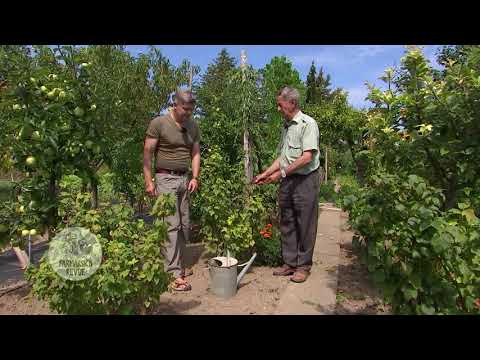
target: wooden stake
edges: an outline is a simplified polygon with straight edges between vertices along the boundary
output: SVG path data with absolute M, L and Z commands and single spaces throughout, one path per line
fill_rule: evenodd
M 251 161 L 251 148 L 249 131 L 247 126 L 245 126 L 244 133 L 244 140 L 243 138 L 244 146 L 244 153 L 245 153 L 244 157 L 245 179 L 246 183 L 249 184 L 252 182 L 253 176 L 253 171 Z M 240 67 L 242 71 L 243 81 L 245 81 L 245 73 L 247 58 L 245 50 L 242 50 L 240 58 L 241 60 Z
M 192 84 L 193 72 L 193 68 L 191 64 L 190 64 L 189 85 L 189 89 L 191 92 L 192 88 Z
M 328 149 L 329 148 L 325 147 L 325 183 L 327 183 L 328 179 Z

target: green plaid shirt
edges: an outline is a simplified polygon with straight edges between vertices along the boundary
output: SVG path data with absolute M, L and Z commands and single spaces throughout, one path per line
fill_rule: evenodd
M 291 121 L 286 121 L 282 130 L 281 139 L 277 151 L 280 157 L 280 164 L 281 168 L 285 168 L 292 163 L 302 155 L 305 150 L 313 150 L 313 158 L 311 162 L 293 172 L 292 173 L 306 175 L 318 168 L 320 164 L 319 155 L 319 131 L 318 126 L 315 120 L 309 116 L 299 111 Z

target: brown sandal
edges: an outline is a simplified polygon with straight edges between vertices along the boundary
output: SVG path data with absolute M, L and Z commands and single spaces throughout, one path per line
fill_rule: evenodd
M 294 274 L 290 279 L 292 281 L 297 283 L 301 283 L 306 281 L 310 274 L 310 272 L 303 270 L 297 270 Z
M 183 282 L 179 282 L 177 278 L 175 281 L 174 281 L 170 284 L 170 288 L 175 291 L 180 291 L 184 292 L 187 291 L 191 291 L 192 287 L 191 284 L 188 283 L 182 279 Z

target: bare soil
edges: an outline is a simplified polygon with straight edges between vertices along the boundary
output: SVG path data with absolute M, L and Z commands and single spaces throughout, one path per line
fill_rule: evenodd
M 391 308 L 384 303 L 381 291 L 375 287 L 369 276 L 367 268 L 360 260 L 359 255 L 353 248 L 351 241 L 353 233 L 349 230 L 346 221 L 349 215 L 342 213 L 343 223 L 341 249 L 341 256 L 338 274 L 337 297 L 337 302 L 335 314 L 340 315 L 386 315 L 391 314 Z
M 187 263 L 192 266 L 193 275 L 186 278 L 192 284 L 192 290 L 188 292 L 167 292 L 161 295 L 159 304 L 150 310 L 148 314 L 157 315 L 190 314 L 213 315 L 230 314 L 234 315 L 249 314 L 272 314 L 283 290 L 289 283 L 289 277 L 276 277 L 272 275 L 273 268 L 262 266 L 252 266 L 242 279 L 236 296 L 227 300 L 221 299 L 209 292 L 209 275 L 207 264 L 209 257 L 205 254 L 202 244 L 190 244 L 187 248 Z M 0 315 L 7 314 L 23 315 L 40 314 L 55 314 L 48 307 L 47 303 L 39 300 L 30 293 L 31 287 L 28 285 L 6 293 L 0 289 Z M 8 289 L 21 282 L 8 282 Z
M 261 315 L 273 314 L 282 294 L 289 282 L 289 277 L 277 277 L 272 275 L 272 268 L 263 266 L 252 266 L 250 271 L 246 273 L 241 282 L 236 296 L 227 300 L 219 298 L 209 292 L 209 275 L 207 264 L 209 257 L 205 252 L 202 243 L 195 243 L 187 245 L 187 264 L 192 266 L 194 274 L 186 279 L 192 284 L 192 291 L 186 292 L 168 292 L 161 295 L 160 303 L 147 312 L 153 315 L 180 314 L 221 315 L 225 314 L 234 315 L 250 314 Z M 373 284 L 368 275 L 368 271 L 352 248 L 351 243 L 351 234 L 348 230 L 344 220 L 341 247 L 341 258 L 339 266 L 338 277 L 337 303 L 335 313 L 339 315 L 373 315 L 390 314 L 390 308 L 383 303 L 381 293 Z M 13 315 L 54 314 L 45 302 L 39 300 L 30 293 L 30 286 L 25 286 L 8 292 L 4 290 L 24 281 L 20 278 L 3 284 L 0 290 L 0 315 Z M 345 220 L 347 214 L 342 214 Z
M 202 244 L 190 246 L 190 254 L 199 259 L 193 259 L 196 263 L 193 267 L 193 275 L 186 278 L 192 284 L 192 291 L 167 293 L 162 295 L 160 304 L 150 313 L 155 314 L 182 314 L 215 315 L 229 314 L 234 315 L 249 314 L 264 315 L 273 313 L 283 291 L 289 282 L 289 277 L 278 277 L 272 275 L 273 268 L 262 266 L 252 266 L 242 279 L 236 295 L 229 299 L 224 300 L 209 292 L 209 274 L 207 266 L 208 257 L 202 251 Z

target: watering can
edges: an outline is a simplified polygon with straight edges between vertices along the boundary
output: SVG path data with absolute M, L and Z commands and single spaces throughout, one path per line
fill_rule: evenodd
M 209 262 L 209 268 L 211 283 L 210 289 L 212 293 L 225 299 L 232 297 L 236 294 L 239 283 L 252 264 L 257 255 L 255 252 L 248 262 L 238 265 L 238 260 L 230 256 L 224 257 L 218 257 L 212 258 Z M 244 266 L 241 272 L 237 276 L 237 268 Z

